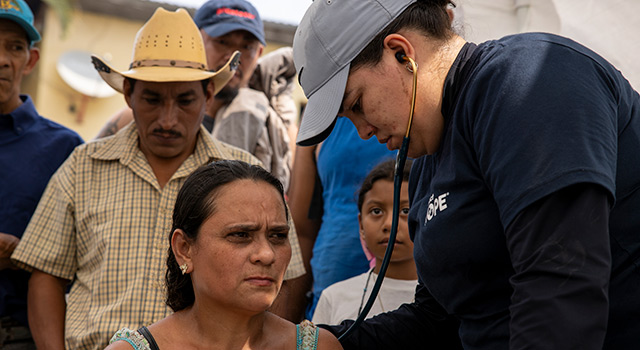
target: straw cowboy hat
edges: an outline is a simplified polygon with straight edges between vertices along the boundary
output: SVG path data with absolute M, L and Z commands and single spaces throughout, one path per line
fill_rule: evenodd
M 218 72 L 208 70 L 203 41 L 199 30 L 186 10 L 181 8 L 173 12 L 168 11 L 159 7 L 152 16 L 138 32 L 135 39 L 133 50 L 133 58 L 128 71 L 119 72 L 97 56 L 91 56 L 94 66 L 104 80 L 113 88 L 122 93 L 123 89 L 123 81 L 125 77 L 150 82 L 180 82 L 197 81 L 213 78 L 216 93 L 222 89 L 233 76 L 239 62 L 240 53 L 236 51 L 225 65 Z

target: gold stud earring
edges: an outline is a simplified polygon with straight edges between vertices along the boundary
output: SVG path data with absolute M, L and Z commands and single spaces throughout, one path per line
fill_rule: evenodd
M 188 265 L 185 263 L 179 266 L 179 267 L 183 275 L 187 273 Z

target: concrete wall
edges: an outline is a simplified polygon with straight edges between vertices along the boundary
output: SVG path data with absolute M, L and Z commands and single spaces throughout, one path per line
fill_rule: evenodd
M 110 58 L 115 67 L 127 67 L 130 61 L 132 44 L 137 30 L 141 27 L 142 23 L 91 13 L 76 11 L 67 31 L 63 37 L 59 20 L 53 11 L 48 10 L 46 15 L 39 66 L 36 107 L 41 114 L 46 117 L 75 130 L 86 140 L 92 139 L 108 119 L 125 105 L 122 95 L 118 94 L 107 98 L 87 98 L 83 101 L 83 96 L 64 82 L 57 72 L 56 65 L 60 56 L 68 50 L 84 50 L 105 58 Z M 86 103 L 83 118 L 79 120 L 83 102 Z

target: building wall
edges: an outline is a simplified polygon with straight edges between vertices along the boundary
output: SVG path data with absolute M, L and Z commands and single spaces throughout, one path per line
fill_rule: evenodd
M 83 102 L 83 96 L 65 83 L 59 75 L 56 68 L 57 61 L 62 54 L 70 50 L 84 50 L 105 58 L 110 58 L 115 67 L 127 68 L 131 57 L 131 49 L 136 32 L 141 27 L 143 23 L 98 14 L 75 11 L 66 33 L 63 36 L 60 23 L 54 11 L 47 10 L 40 55 L 36 107 L 42 115 L 68 127 L 78 132 L 86 141 L 95 137 L 100 129 L 113 114 L 125 106 L 124 100 L 121 94 L 106 98 L 86 98 Z M 79 115 L 83 107 L 85 101 L 85 108 L 81 121 Z

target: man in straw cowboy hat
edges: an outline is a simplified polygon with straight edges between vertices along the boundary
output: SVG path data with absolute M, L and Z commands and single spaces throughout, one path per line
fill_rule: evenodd
M 216 139 L 246 150 L 258 158 L 267 170 L 282 182 L 285 190 L 289 187 L 294 145 L 291 141 L 297 133 L 297 125 L 295 121 L 297 115 L 296 106 L 292 96 L 294 84 L 295 70 L 292 51 L 290 47 L 281 48 L 261 57 L 266 43 L 263 25 L 260 15 L 254 6 L 246 0 L 208 0 L 195 13 L 194 20 L 202 35 L 209 66 L 213 69 L 223 66 L 236 50 L 241 52 L 241 59 L 234 76 L 215 96 L 207 108 L 203 123 Z M 130 108 L 125 107 L 111 118 L 99 132 L 98 138 L 112 135 L 132 121 L 133 117 Z
M 164 270 L 173 206 L 178 192 L 187 176 L 199 166 L 221 159 L 236 159 L 255 164 L 260 163 L 250 154 L 217 141 L 201 126 L 206 104 L 231 78 L 238 59 L 236 54 L 216 73 L 208 69 L 202 39 L 196 26 L 184 8 L 171 13 L 160 7 L 137 34 L 133 51 L 133 60 L 128 71 L 120 72 L 94 56 L 94 63 L 104 80 L 124 95 L 127 103 L 133 110 L 135 121 L 113 137 L 95 141 L 78 148 L 53 177 L 20 244 L 12 257 L 17 265 L 32 272 L 29 296 L 29 322 L 38 348 L 55 349 L 101 349 L 106 346 L 111 335 L 123 326 L 133 327 L 154 322 L 167 316 L 170 310 L 165 304 Z M 303 273 L 303 268 L 290 266 L 288 273 L 296 276 Z M 73 282 L 65 305 L 65 294 L 69 281 Z

